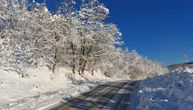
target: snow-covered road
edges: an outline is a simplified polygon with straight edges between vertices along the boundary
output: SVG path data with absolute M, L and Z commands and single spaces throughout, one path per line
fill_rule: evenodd
M 95 110 L 99 109 L 112 110 L 129 110 L 132 106 L 131 104 L 132 98 L 131 98 L 136 87 L 138 81 L 121 81 L 123 82 L 118 82 L 110 83 L 103 85 L 97 87 L 89 92 L 82 94 L 78 97 L 76 97 L 69 99 L 62 103 L 57 106 L 54 107 L 50 110 L 84 110 Z

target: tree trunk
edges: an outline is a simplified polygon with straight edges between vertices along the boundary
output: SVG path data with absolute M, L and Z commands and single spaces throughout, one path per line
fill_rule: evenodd
M 57 43 L 59 41 L 60 37 L 55 33 L 55 39 L 54 50 L 55 48 L 54 53 L 54 64 L 52 66 L 52 73 L 54 76 L 56 67 L 58 60 L 57 62 L 58 58 L 58 55 L 57 57 L 58 52 L 58 48 Z
M 81 71 L 83 75 L 86 67 L 87 61 L 87 60 L 84 60 L 81 70 Z
M 79 63 L 79 67 L 78 71 L 79 75 L 83 76 L 82 75 L 81 71 L 82 69 L 83 59 L 81 58 L 80 57 Z
M 70 47 L 72 51 L 72 59 L 71 63 L 72 73 L 75 74 L 76 67 L 75 62 L 75 47 L 73 43 L 72 44 L 71 42 Z
M 75 70 L 76 69 L 74 56 L 71 63 L 72 71 L 72 73 L 75 74 Z
M 55 75 L 56 63 L 54 63 L 52 67 L 52 74 Z
M 94 74 L 94 68 L 93 66 L 91 71 L 92 77 Z
M 79 69 L 78 72 L 80 76 L 81 74 L 81 77 L 84 73 L 84 68 L 83 70 L 85 63 L 85 57 L 84 59 L 85 55 L 86 47 L 85 49 L 86 39 L 85 38 L 81 38 L 81 53 L 79 65 Z M 81 32 L 81 36 L 84 36 L 82 34 Z
M 57 62 L 57 46 L 55 46 L 54 58 L 54 62 L 52 66 L 52 74 L 55 75 L 55 71 Z

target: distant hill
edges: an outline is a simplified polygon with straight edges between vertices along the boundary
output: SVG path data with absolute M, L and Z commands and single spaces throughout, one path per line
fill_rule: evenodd
M 185 63 L 179 64 L 169 65 L 168 68 L 170 72 L 186 72 L 193 73 L 193 62 L 187 62 L 189 63 Z

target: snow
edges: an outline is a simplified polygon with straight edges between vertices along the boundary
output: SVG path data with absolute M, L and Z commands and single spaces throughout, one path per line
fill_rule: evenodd
M 184 71 L 184 72 L 193 73 L 193 68 L 186 68 Z
M 190 63 L 192 62 L 188 63 L 173 65 L 169 66 L 170 73 L 171 72 L 176 72 L 181 73 L 185 72 L 189 73 L 193 73 L 193 65 Z
M 180 67 L 179 67 L 175 69 L 170 72 L 174 72 L 183 73 L 181 72 L 193 73 L 193 68 L 185 67 L 186 68 Z
M 51 72 L 45 67 L 35 69 L 33 68 L 27 70 L 28 76 L 29 77 L 24 78 L 20 78 L 19 75 L 12 72 L 0 71 L 0 96 L 1 94 L 0 102 L 0 106 L 1 110 L 24 110 L 26 109 L 31 110 L 43 108 L 47 107 L 48 105 L 52 105 L 56 103 L 59 103 L 63 99 L 79 95 L 80 93 L 85 92 L 100 84 L 102 84 L 105 82 L 113 80 L 111 79 L 106 77 L 99 72 L 94 76 L 87 72 L 85 72 L 85 76 L 82 77 L 78 75 L 72 75 L 70 69 L 65 68 L 61 68 L 57 70 L 56 74 L 52 79 L 51 76 Z
M 137 91 L 137 96 L 138 100 L 137 109 L 142 110 L 142 109 L 145 110 L 193 110 L 193 74 L 191 73 L 185 72 L 180 73 L 176 72 L 177 73 L 171 73 L 160 76 L 155 77 L 150 79 L 151 78 L 149 78 L 145 80 L 140 83 L 138 93 Z
M 69 3 L 66 0 L 68 6 L 62 6 L 55 14 L 51 14 L 47 8 L 45 3 L 37 3 L 33 0 L 33 6 L 29 6 L 30 10 L 23 0 L 19 4 L 18 0 L 1 0 L 0 3 L 5 10 L 1 11 L 2 25 L 0 40 L 0 68 L 0 109 L 19 110 L 32 110 L 40 108 L 60 102 L 62 98 L 67 98 L 78 95 L 83 92 L 87 91 L 98 85 L 108 81 L 112 81 L 121 80 L 117 78 L 118 76 L 122 80 L 131 78 L 134 79 L 141 79 L 145 77 L 150 77 L 164 73 L 168 70 L 161 65 L 144 58 L 135 52 L 130 52 L 120 48 L 122 43 L 122 35 L 118 28 L 115 24 L 102 22 L 108 17 L 109 11 L 104 5 L 97 0 L 86 1 L 81 4 L 78 4 L 79 9 L 75 6 L 75 2 Z M 83 77 L 72 74 L 70 70 L 66 67 L 71 67 L 79 71 L 79 74 L 84 73 Z M 56 73 L 53 78 L 52 72 L 46 67 L 41 66 L 46 65 Z M 94 76 L 85 71 L 97 71 Z M 56 14 L 63 10 L 65 14 Z M 111 79 L 104 76 L 104 74 L 109 77 L 113 77 Z M 56 67 L 62 67 L 64 68 L 59 68 L 55 71 Z M 12 71 L 17 71 L 17 73 L 11 72 Z M 8 71 L 1 71 L 6 69 Z M 187 99 L 190 100 L 191 96 Z

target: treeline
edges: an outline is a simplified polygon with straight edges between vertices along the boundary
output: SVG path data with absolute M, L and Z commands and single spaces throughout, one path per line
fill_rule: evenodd
M 85 70 L 90 71 L 92 75 L 96 71 L 100 71 L 109 77 L 123 75 L 127 75 L 130 77 L 136 77 L 140 75 L 144 76 L 149 75 L 153 75 L 165 72 L 165 68 L 158 64 L 156 64 L 139 56 L 136 52 L 124 51 L 118 47 L 122 44 L 121 36 L 122 36 L 115 24 L 105 23 L 105 19 L 108 17 L 109 11 L 104 5 L 97 0 L 82 0 L 81 4 L 78 6 L 74 0 L 66 0 L 60 5 L 55 13 L 50 13 L 46 7 L 46 3 L 37 3 L 34 1 L 30 2 L 25 0 L 1 0 L 0 3 L 0 66 L 7 71 L 15 71 L 23 77 L 25 76 L 27 68 L 36 68 L 42 65 L 46 65 L 51 70 L 54 76 L 56 67 L 70 67 L 73 73 L 78 73 L 83 76 Z

